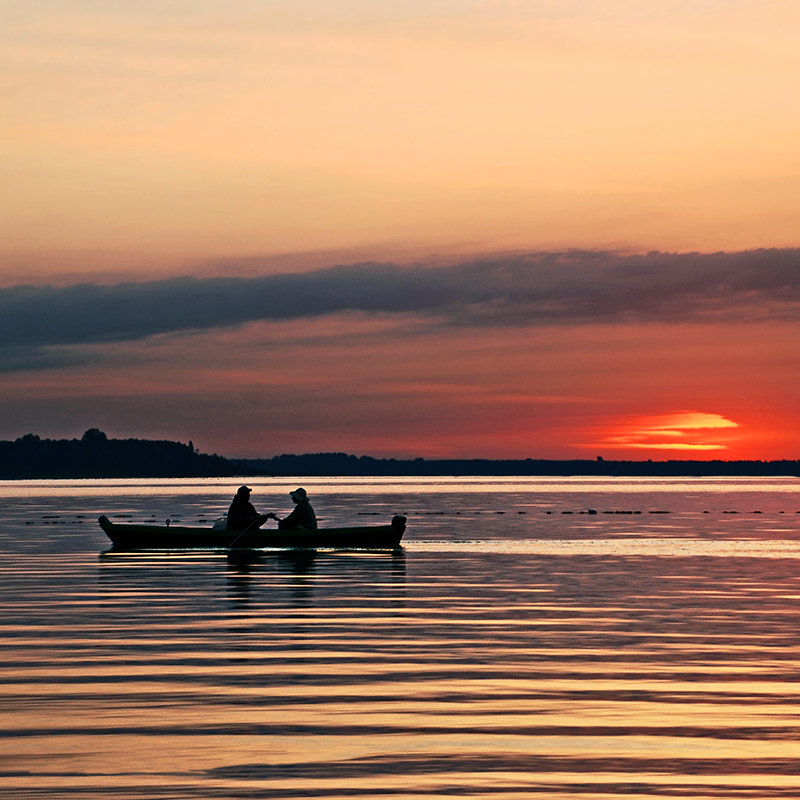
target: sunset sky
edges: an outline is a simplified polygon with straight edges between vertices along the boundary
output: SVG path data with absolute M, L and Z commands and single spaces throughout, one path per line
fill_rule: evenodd
M 558 0 L 224 0 L 0 0 L 0 170 L 0 437 L 73 438 L 96 426 L 112 437 L 170 438 L 230 457 L 332 451 L 379 456 L 557 458 L 800 458 L 800 103 L 800 5 L 794 0 Z

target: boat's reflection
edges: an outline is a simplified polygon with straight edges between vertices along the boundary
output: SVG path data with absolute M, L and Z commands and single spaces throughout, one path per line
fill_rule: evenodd
M 99 582 L 109 589 L 121 592 L 137 591 L 140 597 L 150 589 L 154 595 L 161 595 L 166 587 L 191 602 L 193 590 L 207 593 L 223 574 L 225 579 L 225 596 L 234 607 L 242 609 L 253 603 L 274 605 L 283 602 L 293 606 L 313 605 L 316 599 L 334 596 L 341 599 L 386 591 L 395 596 L 397 585 L 406 583 L 406 555 L 402 548 L 390 551 L 356 551 L 291 549 L 279 550 L 203 551 L 122 552 L 110 550 L 100 554 Z
M 283 595 L 295 605 L 312 605 L 317 595 L 333 595 L 343 598 L 354 593 L 362 594 L 369 586 L 373 592 L 388 584 L 404 583 L 406 574 L 405 550 L 398 549 L 393 551 L 378 552 L 294 550 L 274 551 L 255 551 L 250 558 L 243 553 L 236 553 L 227 559 L 229 598 L 244 607 L 266 591 L 273 600 Z

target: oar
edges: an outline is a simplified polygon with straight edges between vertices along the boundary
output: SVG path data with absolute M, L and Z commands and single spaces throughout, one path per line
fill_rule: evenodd
M 228 546 L 228 549 L 232 549 L 236 542 L 247 532 L 248 532 L 255 522 L 256 522 L 260 519 L 261 515 L 259 515 L 251 521 L 245 529 L 240 532 Z

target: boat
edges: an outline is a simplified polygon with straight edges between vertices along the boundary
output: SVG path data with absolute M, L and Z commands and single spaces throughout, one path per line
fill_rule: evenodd
M 323 528 L 312 530 L 253 529 L 242 532 L 216 529 L 212 527 L 190 527 L 174 525 L 158 525 L 112 522 L 105 514 L 98 518 L 100 526 L 112 542 L 114 550 L 172 550 L 193 549 L 212 550 L 286 548 L 320 549 L 320 548 L 390 550 L 398 548 L 406 527 L 406 517 L 396 514 L 388 525 Z

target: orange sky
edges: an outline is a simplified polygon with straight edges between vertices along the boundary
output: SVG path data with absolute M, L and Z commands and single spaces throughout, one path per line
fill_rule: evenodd
M 24 319 L 28 302 L 14 287 L 31 284 L 40 330 L 9 329 L 0 345 L 0 438 L 78 435 L 95 426 L 112 436 L 168 436 L 228 455 L 337 450 L 385 456 L 797 458 L 798 361 L 791 347 L 797 314 L 800 107 L 793 101 L 800 72 L 800 7 L 794 2 L 410 0 L 402 5 L 360 1 L 6 4 L 0 34 L 3 146 L 0 151 L 0 303 L 9 319 Z M 275 287 L 285 311 L 275 317 L 270 284 L 252 284 L 264 293 L 264 319 L 251 312 L 206 324 L 215 312 L 158 282 L 187 275 L 248 281 L 284 274 L 297 293 L 310 290 L 317 305 L 298 309 Z M 144 306 L 142 328 L 79 330 L 80 286 L 135 285 L 128 308 L 153 293 Z M 422 270 L 414 286 L 394 287 L 393 278 L 359 266 L 356 281 L 328 280 L 335 264 L 393 263 L 401 271 Z M 701 257 L 694 283 L 691 253 L 723 253 L 740 269 L 754 248 L 773 248 L 768 264 L 754 257 L 746 279 L 726 287 L 726 261 L 709 266 Z M 516 277 L 501 293 L 491 265 L 469 273 L 472 292 L 448 307 L 462 268 L 505 261 Z M 597 278 L 589 256 L 554 270 L 525 254 L 571 251 L 606 254 Z M 682 257 L 639 264 L 629 280 L 627 255 L 664 250 Z M 147 308 L 171 304 L 173 321 L 149 319 Z M 352 302 L 324 303 L 326 287 Z M 59 297 L 40 290 L 51 284 L 67 292 Z M 660 280 L 673 279 L 664 304 Z M 392 307 L 392 292 L 402 294 L 403 308 Z

